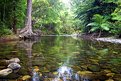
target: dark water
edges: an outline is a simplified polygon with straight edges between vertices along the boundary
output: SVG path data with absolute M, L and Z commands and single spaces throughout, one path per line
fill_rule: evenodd
M 49 37 L 42 37 L 39 39 L 35 40 L 17 41 L 4 43 L 0 43 L 0 57 L 1 61 L 3 60 L 7 60 L 13 58 L 19 58 L 21 62 L 20 61 L 21 68 L 18 72 L 14 72 L 10 74 L 7 76 L 0 76 L 0 81 L 22 81 L 22 78 L 27 75 L 31 76 L 32 77 L 28 80 L 31 81 L 79 81 L 103 81 L 108 80 L 121 81 L 121 45 L 119 44 L 115 44 L 100 42 L 93 41 L 81 39 L 73 39 L 72 37 L 60 36 L 53 37 L 55 36 Z M 0 63 L 0 69 L 4 69 L 7 68 L 7 64 Z M 38 69 L 39 71 L 34 72 L 34 70 Z

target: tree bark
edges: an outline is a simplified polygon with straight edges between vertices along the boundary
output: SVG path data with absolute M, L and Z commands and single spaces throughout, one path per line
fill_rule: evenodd
M 35 35 L 32 30 L 32 19 L 31 15 L 32 11 L 32 0 L 27 0 L 27 15 L 25 24 L 25 28 L 24 28 L 20 31 L 20 35 L 18 36 L 22 37 L 26 37 L 29 38 L 34 35 Z
M 16 25 L 17 21 L 16 17 L 15 12 L 14 13 L 12 26 L 12 31 L 16 34 L 17 34 L 17 30 Z M 14 11 L 16 10 L 15 3 L 14 1 L 14 5 L 13 10 Z

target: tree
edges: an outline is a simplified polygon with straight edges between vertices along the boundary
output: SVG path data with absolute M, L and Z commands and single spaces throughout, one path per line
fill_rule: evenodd
M 18 36 L 22 37 L 26 37 L 27 38 L 32 36 L 35 35 L 32 30 L 32 19 L 31 15 L 32 11 L 32 0 L 27 0 L 27 13 L 25 25 L 25 29 L 24 27 L 20 32 L 20 35 Z
M 25 18 L 26 5 L 26 1 L 24 0 L 0 0 L 0 4 L 1 2 L 0 7 L 0 36 L 7 35 L 9 35 L 13 33 L 16 33 L 17 28 L 19 28 L 23 27 L 24 23 L 23 19 Z
M 76 14 L 77 14 L 76 18 L 80 19 L 82 26 L 83 24 L 82 28 L 81 28 L 84 33 L 89 33 L 90 31 L 94 33 L 97 32 L 95 33 L 99 32 L 99 37 L 102 31 L 102 35 L 104 33 L 110 33 L 110 29 L 111 30 L 116 28 L 111 28 L 111 23 L 114 24 L 115 22 L 115 20 L 112 20 L 114 19 L 118 18 L 117 17 L 117 16 L 119 17 L 118 15 L 116 16 L 116 14 L 110 15 L 114 12 L 118 5 L 117 2 L 118 2 L 119 4 L 120 0 L 90 0 L 92 1 L 88 0 L 78 0 L 80 1 L 76 0 L 79 2 L 76 5 L 77 11 L 76 9 Z M 101 19 L 98 19 L 96 20 L 93 18 L 98 18 L 98 17 Z M 100 22 L 97 22 L 97 20 L 100 21 L 98 20 L 102 19 L 101 20 Z M 112 19 L 112 17 L 114 18 Z M 97 14 L 99 15 L 96 15 Z

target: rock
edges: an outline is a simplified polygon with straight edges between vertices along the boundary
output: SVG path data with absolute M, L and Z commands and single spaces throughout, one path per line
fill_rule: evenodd
M 8 68 L 13 69 L 11 70 L 16 70 L 21 68 L 21 66 L 17 63 L 10 63 L 8 66 Z
M 78 66 L 72 66 L 72 67 L 75 71 L 79 71 L 83 69 L 82 68 Z
M 78 75 L 82 78 L 92 79 L 93 77 L 93 73 L 89 71 L 78 71 L 77 74 L 80 74 Z
M 88 65 L 88 70 L 95 72 L 98 72 L 102 69 L 97 65 L 90 65 L 89 67 Z
M 21 61 L 17 58 L 13 58 L 9 60 L 4 60 L 8 63 L 11 63 L 16 62 L 14 63 L 19 63 Z
M 98 63 L 99 61 L 100 60 L 93 59 L 88 59 L 94 64 L 100 64 Z
M 8 68 L 6 69 L 4 69 L 0 71 L 0 76 L 6 76 L 11 73 L 12 73 L 12 69 Z
M 37 72 L 39 71 L 39 67 L 38 66 L 34 66 L 34 71 Z
M 104 72 L 107 73 L 111 73 L 111 71 L 107 69 L 105 69 Z
M 115 81 L 121 81 L 121 74 L 115 74 L 113 78 L 114 80 Z
M 111 68 L 111 71 L 114 73 L 120 74 L 121 72 L 120 67 L 119 69 L 113 68 Z
M 31 76 L 27 75 L 26 75 L 22 77 L 22 80 L 27 80 L 31 78 Z
M 87 65 L 81 65 L 80 67 L 85 70 L 87 70 Z
M 82 76 L 83 75 L 84 76 L 85 75 L 92 74 L 92 72 L 88 71 L 78 71 L 77 73 Z
M 53 72 L 54 75 L 58 75 L 58 72 Z
M 45 66 L 42 72 L 50 72 Z
M 112 77 L 116 74 L 114 73 L 107 73 L 106 76 L 111 77 Z
M 42 77 L 42 73 L 40 73 L 39 76 Z
M 115 81 L 112 79 L 107 79 L 109 80 L 104 80 L 107 81 Z

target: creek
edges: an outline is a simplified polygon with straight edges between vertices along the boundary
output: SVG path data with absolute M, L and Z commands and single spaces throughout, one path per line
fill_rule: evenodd
M 104 81 L 108 80 L 121 81 L 121 45 L 119 44 L 100 42 L 82 39 L 81 38 L 77 38 L 75 39 L 70 36 L 43 36 L 43 37 L 35 39 L 36 40 L 15 41 L 0 43 L 0 57 L 1 61 L 4 60 L 8 60 L 14 58 L 19 58 L 20 60 L 21 69 L 17 72 L 14 72 L 6 76 L 0 76 L 0 81 L 14 81 L 18 80 L 33 81 Z M 7 65 L 0 62 L 0 68 L 1 70 L 6 68 L 8 66 Z M 28 75 L 29 77 L 24 77 Z

